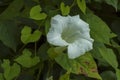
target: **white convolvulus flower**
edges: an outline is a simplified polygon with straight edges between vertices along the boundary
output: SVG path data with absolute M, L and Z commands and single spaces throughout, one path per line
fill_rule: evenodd
M 68 50 L 67 48 L 68 56 L 71 60 L 72 59 L 76 58 L 84 54 L 88 51 L 92 49 L 93 43 L 94 40 L 90 37 L 90 33 L 89 24 L 88 24 L 82 20 L 80 19 L 79 15 L 73 16 L 68 16 L 64 17 L 60 15 L 55 15 L 57 16 L 52 17 L 51 22 L 51 28 L 50 28 L 48 33 L 47 36 L 47 41 L 51 44 L 55 45 L 56 46 L 67 46 Z

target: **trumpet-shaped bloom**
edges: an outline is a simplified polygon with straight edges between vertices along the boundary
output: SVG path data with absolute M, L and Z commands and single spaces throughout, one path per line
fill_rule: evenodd
M 90 37 L 90 32 L 89 25 L 87 23 L 80 19 L 79 15 L 73 16 L 68 16 L 64 17 L 60 15 L 55 15 L 57 16 L 52 17 L 51 22 L 51 28 L 50 28 L 48 33 L 47 36 L 47 41 L 51 44 L 55 45 L 56 46 L 67 46 L 68 50 L 67 48 L 68 52 L 68 56 L 71 60 L 72 59 L 76 58 L 84 54 L 88 51 L 92 49 L 93 43 L 94 40 Z

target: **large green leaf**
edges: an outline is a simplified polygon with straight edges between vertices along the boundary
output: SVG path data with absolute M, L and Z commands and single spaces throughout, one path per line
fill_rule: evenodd
M 86 76 L 99 79 L 102 80 L 98 73 L 97 68 L 97 66 L 92 57 L 90 53 L 86 53 L 85 55 L 78 57 L 80 58 L 74 59 L 68 59 L 67 55 L 66 54 L 62 54 L 55 58 L 56 62 L 60 65 L 66 70 L 72 73 L 79 74 L 84 74 Z
M 30 18 L 37 20 L 41 20 L 46 18 L 48 16 L 44 13 L 41 13 L 42 9 L 41 9 L 40 5 L 39 5 L 32 7 L 32 8 L 30 12 Z
M 90 27 L 91 33 L 91 35 L 95 41 L 102 42 L 102 43 L 111 44 L 109 43 L 109 39 L 111 36 L 110 31 L 111 33 L 111 31 L 105 22 L 97 16 L 95 15 L 90 11 L 88 11 L 88 12 L 85 16 L 86 20 Z
M 38 30 L 36 30 L 32 33 L 31 34 L 32 30 L 30 27 L 26 26 L 22 29 L 21 34 L 21 41 L 25 44 L 32 42 L 35 42 L 39 40 L 41 36 L 42 33 Z
M 4 73 L 3 74 L 6 80 L 12 80 L 19 75 L 20 71 L 20 66 L 19 65 L 15 63 L 12 65 L 10 65 L 10 61 L 8 60 L 4 60 L 2 65 L 1 65 L 4 70 Z
M 20 11 L 23 6 L 23 0 L 13 0 L 13 1 L 8 7 L 1 15 L 0 13 L 0 20 L 10 19 L 15 17 L 19 15 L 20 13 Z
M 104 0 L 107 4 L 112 5 L 117 11 L 118 0 Z
M 113 49 L 110 49 L 106 48 L 103 44 L 103 48 L 99 48 L 100 53 L 105 60 L 115 69 L 118 67 L 118 64 L 116 56 L 112 50 Z
M 23 54 L 17 58 L 16 57 L 15 61 L 20 64 L 24 67 L 29 68 L 35 66 L 38 62 L 39 64 L 40 60 L 39 57 L 35 56 L 36 57 L 32 57 L 32 53 L 27 49 L 24 49 Z
M 120 69 L 116 69 L 117 80 L 120 80 Z
M 60 8 L 63 16 L 64 15 L 68 15 L 70 11 L 70 7 L 68 6 L 64 6 L 66 5 L 62 2 L 60 6 Z
M 79 7 L 81 11 L 85 14 L 86 10 L 86 4 L 85 0 L 77 0 L 78 7 Z
M 0 40 L 7 46 L 11 48 L 15 51 L 16 51 L 16 48 L 18 44 L 19 34 L 18 28 L 16 24 L 15 25 L 14 21 L 7 21 L 3 22 L 0 22 Z

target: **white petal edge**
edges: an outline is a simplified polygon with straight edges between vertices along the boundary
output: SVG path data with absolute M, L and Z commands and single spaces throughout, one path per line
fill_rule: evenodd
M 65 46 L 70 45 L 68 43 L 61 38 L 61 34 L 57 32 L 52 28 L 51 28 L 48 33 L 47 36 L 47 41 L 51 44 L 55 45 L 56 46 Z
M 93 39 L 90 40 L 92 41 L 89 41 L 85 39 L 80 39 L 76 41 L 68 46 L 68 56 L 70 59 L 74 59 L 84 54 L 88 51 L 92 49 L 93 47 Z
M 69 19 L 68 17 L 64 17 L 60 15 L 55 15 L 57 16 L 52 17 L 51 22 L 51 27 L 54 27 L 58 33 L 62 33 L 63 29 L 67 26 L 67 23 Z

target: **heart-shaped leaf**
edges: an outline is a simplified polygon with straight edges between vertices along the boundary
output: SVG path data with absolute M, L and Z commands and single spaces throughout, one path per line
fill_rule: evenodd
M 32 8 L 30 12 L 30 18 L 37 20 L 41 20 L 46 18 L 48 16 L 44 13 L 41 13 L 42 9 L 41 9 L 40 5 L 39 5 L 32 7 Z
M 23 66 L 24 67 L 29 68 L 35 65 L 40 62 L 40 61 L 39 57 L 35 56 L 36 57 L 31 57 L 32 53 L 27 49 L 24 49 L 23 54 L 14 60 Z
M 35 30 L 31 35 L 32 29 L 30 27 L 26 26 L 22 29 L 21 34 L 21 41 L 25 44 L 32 42 L 34 42 L 38 41 L 42 33 L 38 30 Z
M 5 80 L 12 80 L 19 75 L 20 71 L 20 66 L 19 65 L 15 63 L 14 63 L 11 67 L 10 62 L 9 60 L 4 60 L 2 65 L 1 65 L 4 70 L 4 74 L 3 74 L 5 78 Z
M 62 2 L 60 6 L 60 8 L 63 16 L 64 15 L 68 15 L 70 11 L 70 7 L 68 6 L 64 6 L 66 5 Z
M 86 10 L 86 5 L 85 0 L 77 0 L 78 7 L 79 7 L 81 11 L 85 14 Z

